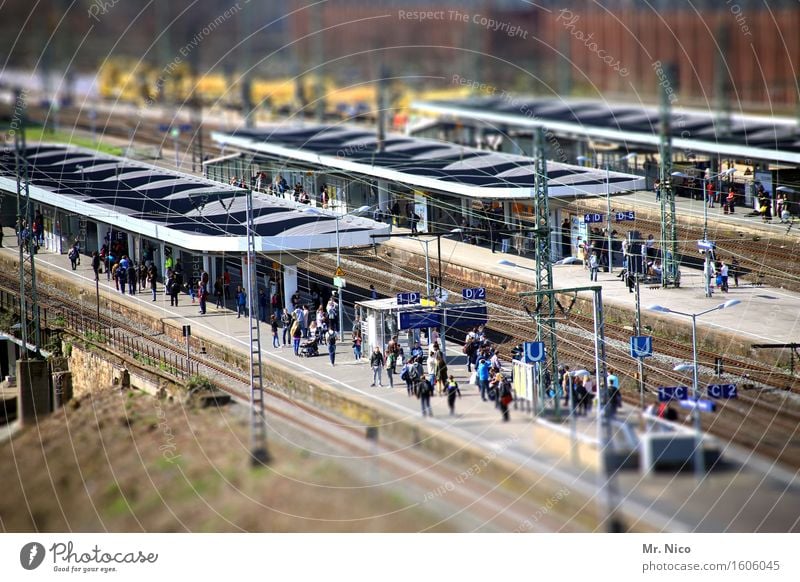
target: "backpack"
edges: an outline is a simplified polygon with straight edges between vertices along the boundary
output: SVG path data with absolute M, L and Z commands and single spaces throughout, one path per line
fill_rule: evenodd
M 432 387 L 430 383 L 427 379 L 423 379 L 419 384 L 418 391 L 418 396 L 430 396 L 433 391 Z
M 412 381 L 412 382 L 418 380 L 420 376 L 419 367 L 416 363 L 413 365 L 409 366 L 407 371 L 408 375 L 408 379 Z
M 336 336 L 335 332 L 331 330 L 331 331 L 328 332 L 327 337 L 327 342 L 329 346 L 334 346 L 336 343 Z
M 400 376 L 401 380 L 406 381 L 410 380 L 410 375 L 409 368 L 408 364 L 404 364 L 401 370 Z

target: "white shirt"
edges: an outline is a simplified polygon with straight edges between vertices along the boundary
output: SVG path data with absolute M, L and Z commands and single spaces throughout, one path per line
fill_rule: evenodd
M 720 273 L 722 277 L 727 277 L 728 275 L 728 266 L 725 264 L 723 264 L 720 269 Z

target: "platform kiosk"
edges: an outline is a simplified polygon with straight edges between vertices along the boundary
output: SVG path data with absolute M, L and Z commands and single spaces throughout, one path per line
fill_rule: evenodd
M 355 302 L 356 312 L 361 320 L 362 352 L 368 359 L 377 344 L 383 351 L 392 337 L 397 336 L 405 354 L 409 354 L 414 342 L 419 340 L 419 329 L 431 327 L 439 328 L 441 323 L 437 318 L 438 314 L 434 309 L 416 304 L 398 304 L 397 297 Z M 400 313 L 404 313 L 403 320 L 404 324 L 408 319 L 414 326 L 421 325 L 419 327 L 400 329 Z
M 465 330 L 486 323 L 487 319 L 486 305 L 482 302 L 441 303 L 428 305 L 418 303 L 400 304 L 397 297 L 356 302 L 356 312 L 361 321 L 362 343 L 363 353 L 368 356 L 377 344 L 383 350 L 392 337 L 397 336 L 400 344 L 406 354 L 410 354 L 410 349 L 415 341 L 419 341 L 420 329 L 435 329 L 441 332 L 453 329 Z

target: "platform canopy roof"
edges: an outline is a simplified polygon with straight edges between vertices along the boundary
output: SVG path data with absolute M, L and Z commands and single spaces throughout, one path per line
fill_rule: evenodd
M 118 229 L 138 234 L 192 251 L 226 252 L 245 251 L 247 247 L 245 190 L 133 160 L 111 156 L 89 150 L 57 144 L 36 144 L 27 148 L 24 155 L 28 163 L 29 188 L 31 200 L 98 221 Z M 336 248 L 337 223 L 341 247 L 369 245 L 373 242 L 371 235 L 387 233 L 390 226 L 365 218 L 350 216 L 337 217 L 329 212 L 268 195 L 253 193 L 253 211 L 257 250 L 270 253 L 293 252 Z M 15 195 L 17 190 L 15 151 L 5 147 L 0 152 L 0 190 Z
M 360 127 L 319 125 L 301 126 L 276 125 L 257 129 L 241 129 L 233 133 L 215 132 L 211 135 L 218 144 L 261 158 L 273 159 L 286 163 L 292 162 L 349 174 L 355 177 L 388 180 L 414 188 L 479 199 L 524 199 L 531 198 L 535 172 L 534 160 L 529 157 L 479 150 L 441 141 L 391 134 L 387 136 L 383 149 L 379 151 L 375 132 Z M 574 198 L 606 194 L 606 172 L 589 168 L 547 161 L 548 193 L 552 197 Z M 608 175 L 608 187 L 611 193 L 641 189 L 646 185 L 643 177 L 611 171 Z
M 611 103 L 601 100 L 495 96 L 450 100 L 416 101 L 411 106 L 418 111 L 439 115 L 445 121 L 478 124 L 504 132 L 542 127 L 558 135 L 617 143 L 629 147 L 641 144 L 657 148 L 659 143 L 659 109 L 655 107 L 638 104 Z M 749 159 L 800 164 L 800 132 L 796 119 L 767 116 L 735 114 L 725 120 L 715 111 L 705 111 L 674 106 L 671 115 L 671 130 L 674 148 L 706 154 L 730 156 L 739 159 Z

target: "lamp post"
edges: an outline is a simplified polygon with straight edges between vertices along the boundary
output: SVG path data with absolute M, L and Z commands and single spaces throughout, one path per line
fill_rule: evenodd
M 340 245 L 339 222 L 340 219 L 370 210 L 370 206 L 365 205 L 348 213 L 341 215 L 334 215 L 336 226 L 336 260 L 337 272 L 340 267 Z M 344 318 L 343 303 L 343 288 L 339 288 L 338 297 L 338 336 L 342 341 L 343 335 L 343 322 Z
M 606 188 L 607 214 L 607 245 L 608 267 L 608 272 L 613 273 L 613 254 L 612 245 L 611 212 L 610 189 L 610 164 L 606 162 L 605 166 L 606 178 L 605 182 Z M 637 154 L 633 153 L 630 153 L 620 159 L 622 160 L 629 161 L 633 159 L 635 160 Z
M 675 367 L 675 371 L 684 372 L 691 369 L 693 375 L 692 398 L 694 405 L 692 412 L 695 430 L 694 468 L 695 476 L 698 481 L 702 480 L 705 471 L 702 441 L 702 430 L 700 412 L 698 405 L 699 396 L 698 375 L 697 341 L 696 322 L 697 318 L 711 312 L 732 307 L 740 303 L 740 300 L 733 299 L 698 313 L 687 313 L 678 311 L 659 305 L 648 306 L 649 311 L 672 314 L 690 317 L 692 322 L 692 354 L 693 360 L 692 364 L 681 364 Z

